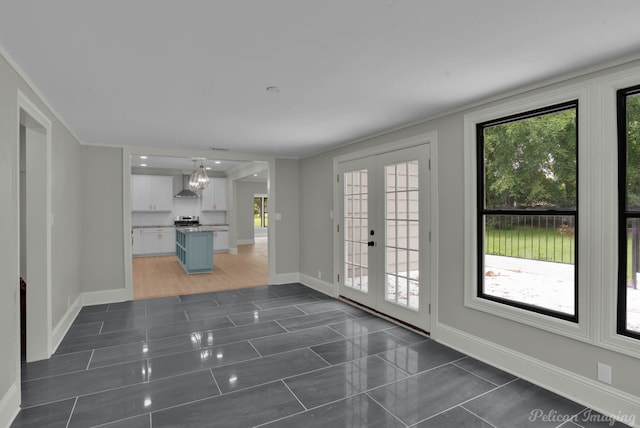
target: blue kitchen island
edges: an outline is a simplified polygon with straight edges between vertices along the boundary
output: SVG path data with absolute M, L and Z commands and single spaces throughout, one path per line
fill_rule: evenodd
M 178 227 L 176 230 L 176 255 L 184 271 L 189 274 L 205 273 L 212 272 L 214 265 L 213 251 L 214 247 L 213 233 L 215 229 L 208 227 Z

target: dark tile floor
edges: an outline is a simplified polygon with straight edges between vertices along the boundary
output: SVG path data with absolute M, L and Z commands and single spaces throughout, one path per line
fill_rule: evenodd
M 22 410 L 11 427 L 251 427 L 519 427 L 562 426 L 568 428 L 599 426 L 585 423 L 587 408 L 471 358 L 413 332 L 298 284 L 289 284 L 84 307 L 52 358 L 22 366 Z M 601 426 L 611 426 L 606 420 Z

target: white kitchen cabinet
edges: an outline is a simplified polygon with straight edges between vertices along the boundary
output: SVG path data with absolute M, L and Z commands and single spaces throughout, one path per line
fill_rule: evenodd
M 161 250 L 163 254 L 175 254 L 176 250 L 175 239 L 176 241 L 176 235 L 175 228 L 167 228 L 162 232 L 161 245 Z
M 214 243 L 213 241 L 214 248 L 214 252 L 229 252 L 229 231 L 213 231 Z
M 202 190 L 202 205 L 201 207 L 202 211 L 227 211 L 227 180 L 224 178 L 220 178 L 212 177 L 208 186 Z
M 171 227 L 160 227 L 156 228 L 144 228 L 144 255 L 165 254 L 175 254 L 175 228 Z
M 133 175 L 131 177 L 132 196 L 131 207 L 131 211 L 172 211 L 173 207 L 173 177 L 169 176 Z
M 144 228 L 132 228 L 132 255 L 136 256 L 137 255 L 144 255 L 145 251 L 144 242 Z

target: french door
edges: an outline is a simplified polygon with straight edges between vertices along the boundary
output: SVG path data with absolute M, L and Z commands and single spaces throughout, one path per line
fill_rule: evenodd
M 339 244 L 338 256 L 340 271 L 338 282 L 339 294 L 371 308 L 425 330 L 429 332 L 430 224 L 430 214 L 429 143 L 419 146 L 338 163 L 338 228 Z

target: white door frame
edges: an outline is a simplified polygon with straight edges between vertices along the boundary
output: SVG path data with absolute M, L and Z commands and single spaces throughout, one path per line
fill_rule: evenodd
M 52 121 L 38 109 L 22 92 L 18 90 L 17 99 L 17 140 L 18 166 L 20 155 L 20 126 L 24 125 L 29 130 L 43 134 L 44 145 L 40 150 L 44 150 L 44 159 L 38 162 L 37 168 L 44 168 L 33 172 L 33 167 L 27 169 L 27 180 L 37 172 L 38 182 L 45 187 L 44 191 L 45 195 L 44 201 L 39 199 L 30 201 L 27 193 L 27 204 L 33 203 L 44 211 L 43 218 L 38 219 L 42 224 L 37 225 L 37 237 L 28 241 L 38 240 L 38 247 L 36 257 L 45 261 L 36 267 L 38 276 L 42 281 L 30 281 L 27 277 L 27 344 L 26 357 L 27 361 L 35 361 L 48 358 L 52 355 L 52 319 L 51 315 L 52 299 L 51 295 L 52 283 L 52 226 L 53 222 L 52 203 Z M 27 245 L 27 258 L 33 257 L 30 250 Z M 17 181 L 18 192 L 20 192 L 19 175 Z M 19 300 L 16 304 L 19 309 Z
M 339 258 L 341 242 L 338 232 L 338 226 L 342 220 L 338 216 L 340 200 L 339 196 L 342 183 L 338 183 L 338 165 L 343 162 L 399 150 L 429 143 L 431 152 L 430 165 L 431 174 L 430 185 L 430 201 L 431 239 L 429 288 L 430 292 L 429 298 L 431 310 L 429 324 L 432 332 L 435 328 L 437 318 L 438 271 L 438 251 L 439 245 L 438 228 L 438 183 L 437 179 L 438 175 L 437 164 L 438 155 L 437 146 L 437 132 L 433 131 L 371 147 L 350 153 L 333 157 L 333 214 L 333 230 L 334 236 L 333 241 L 334 269 L 333 282 L 334 286 L 333 292 L 334 296 L 338 296 L 338 277 L 342 269 Z

